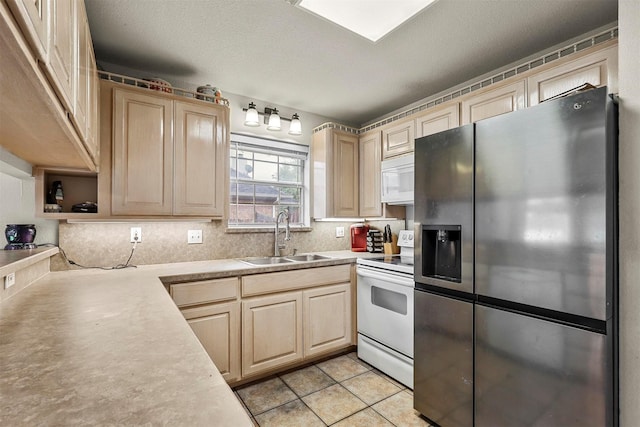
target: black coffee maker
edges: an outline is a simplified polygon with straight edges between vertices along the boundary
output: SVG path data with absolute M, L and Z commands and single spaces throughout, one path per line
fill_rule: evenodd
M 7 224 L 5 230 L 5 236 L 8 243 L 4 248 L 6 250 L 34 249 L 38 246 L 33 243 L 36 235 L 36 229 L 34 224 Z

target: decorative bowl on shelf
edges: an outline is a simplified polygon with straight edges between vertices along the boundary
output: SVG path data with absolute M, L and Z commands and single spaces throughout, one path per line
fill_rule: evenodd
M 155 77 L 150 79 L 144 79 L 149 82 L 149 89 L 160 91 L 168 93 L 173 93 L 172 86 L 168 81 L 158 78 Z

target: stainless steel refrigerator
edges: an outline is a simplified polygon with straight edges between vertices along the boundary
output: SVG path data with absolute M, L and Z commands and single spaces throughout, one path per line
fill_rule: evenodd
M 414 407 L 432 422 L 442 426 L 609 426 L 618 424 L 617 407 L 617 107 L 603 87 L 416 140 L 415 163 L 415 260 Z

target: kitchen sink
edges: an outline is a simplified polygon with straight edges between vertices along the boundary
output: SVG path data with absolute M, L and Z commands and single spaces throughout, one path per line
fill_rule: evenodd
M 285 258 L 292 261 L 302 262 L 309 261 L 314 261 L 319 260 L 330 259 L 330 257 L 314 254 L 305 254 L 307 255 L 302 255 L 286 256 Z
M 290 263 L 294 261 L 287 259 L 283 257 L 258 257 L 256 258 L 250 258 L 240 259 L 240 261 L 250 264 L 255 265 L 272 265 L 277 264 Z
M 282 256 L 280 257 L 262 257 L 248 258 L 240 259 L 240 261 L 253 265 L 270 265 L 287 263 L 296 262 L 304 262 L 315 261 L 319 260 L 330 259 L 330 257 L 314 254 L 307 254 L 305 255 Z

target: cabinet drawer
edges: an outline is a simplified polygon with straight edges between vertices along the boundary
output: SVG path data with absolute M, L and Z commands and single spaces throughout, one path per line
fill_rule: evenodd
M 230 300 L 235 300 L 238 296 L 238 284 L 239 282 L 237 277 L 228 278 L 202 281 L 171 285 L 170 289 L 170 293 L 174 301 L 178 307 Z
M 330 284 L 349 282 L 350 280 L 351 265 L 348 264 L 334 266 L 322 267 L 310 269 L 304 269 L 247 276 L 242 278 L 242 296 L 244 297 L 285 291 L 325 285 Z

